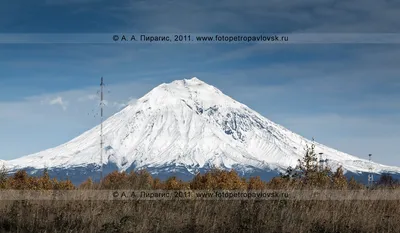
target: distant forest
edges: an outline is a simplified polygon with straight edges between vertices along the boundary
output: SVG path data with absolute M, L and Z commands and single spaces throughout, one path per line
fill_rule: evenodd
M 307 148 L 303 159 L 298 161 L 297 167 L 288 167 L 285 172 L 269 181 L 264 181 L 257 177 L 243 178 L 239 176 L 237 172 L 233 170 L 229 171 L 224 170 L 214 169 L 204 174 L 197 174 L 192 180 L 185 182 L 173 176 L 163 181 L 158 178 L 153 178 L 151 174 L 145 170 L 133 171 L 129 173 L 115 171 L 104 177 L 102 181 L 96 183 L 90 178 L 78 186 L 73 185 L 70 180 L 63 180 L 51 179 L 46 169 L 41 176 L 29 176 L 25 170 L 19 170 L 9 177 L 4 166 L 0 170 L 0 189 L 14 189 L 49 190 L 53 189 L 58 190 L 91 189 L 163 189 L 167 190 L 182 189 L 207 190 L 211 189 L 228 190 L 251 190 L 274 189 L 307 189 L 311 188 L 326 189 L 352 190 L 372 188 L 385 188 L 395 189 L 400 188 L 400 182 L 392 177 L 390 174 L 384 174 L 380 176 L 379 180 L 374 183 L 373 187 L 368 187 L 352 178 L 345 178 L 342 166 L 333 171 L 327 166 L 321 167 L 317 161 L 317 157 L 314 150 L 315 146 L 313 145 Z

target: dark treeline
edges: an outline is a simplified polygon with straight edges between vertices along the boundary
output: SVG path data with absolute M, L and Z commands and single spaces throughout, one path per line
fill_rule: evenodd
M 341 168 L 338 168 L 334 173 L 327 169 L 320 171 L 309 172 L 303 176 L 293 177 L 283 174 L 268 181 L 263 181 L 257 176 L 246 179 L 239 176 L 237 172 L 233 170 L 229 171 L 214 169 L 204 174 L 198 174 L 190 181 L 186 182 L 172 176 L 163 181 L 158 178 L 153 178 L 151 174 L 145 170 L 126 172 L 121 172 L 115 171 L 105 176 L 101 183 L 94 183 L 90 177 L 80 185 L 76 186 L 69 180 L 61 181 L 55 178 L 51 179 L 46 169 L 41 176 L 30 176 L 23 170 L 18 171 L 10 176 L 5 175 L 0 177 L 0 189 L 25 190 L 55 190 L 96 189 L 156 189 L 175 190 L 182 189 L 205 190 L 251 190 L 274 189 L 305 189 L 312 188 L 327 189 L 352 190 L 367 189 L 368 187 L 362 183 L 358 182 L 353 178 L 349 179 L 345 177 Z M 393 189 L 400 188 L 400 183 L 389 174 L 383 174 L 373 187 L 375 189 Z
M 204 174 L 197 174 L 191 181 L 185 182 L 173 176 L 163 181 L 157 178 L 152 177 L 150 173 L 145 170 L 133 171 L 129 173 L 115 171 L 107 175 L 100 183 L 96 183 L 90 178 L 78 186 L 74 186 L 70 180 L 60 181 L 54 178 L 50 178 L 46 169 L 41 176 L 30 176 L 23 170 L 18 171 L 9 177 L 5 168 L 0 169 L 0 189 L 29 189 L 33 190 L 50 189 L 62 190 L 85 189 L 164 189 L 168 190 L 181 189 L 187 189 L 206 190 L 213 189 L 236 190 L 286 189 L 296 189 L 311 188 L 349 190 L 366 189 L 367 187 L 353 178 L 349 179 L 345 177 L 343 169 L 340 167 L 333 171 L 327 166 L 321 167 L 317 162 L 317 157 L 313 146 L 307 147 L 305 155 L 303 159 L 298 161 L 297 167 L 289 167 L 285 172 L 269 181 L 263 181 L 258 177 L 242 178 L 233 170 L 229 171 L 214 169 Z M 374 184 L 373 188 L 389 188 L 391 189 L 400 188 L 400 182 L 392 177 L 390 174 L 383 174 L 378 181 Z

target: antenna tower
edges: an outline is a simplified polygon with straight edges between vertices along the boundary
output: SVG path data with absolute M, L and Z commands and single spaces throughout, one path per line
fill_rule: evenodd
M 369 167 L 368 182 L 368 187 L 372 187 L 373 183 L 373 178 L 372 169 L 371 158 L 372 154 L 369 154 Z
M 100 161 L 101 165 L 100 172 L 100 182 L 102 182 L 103 176 L 103 139 L 103 105 L 104 107 L 103 90 L 104 86 L 103 77 L 101 77 L 100 89 L 100 116 L 101 120 L 100 129 Z
M 323 171 L 324 167 L 324 164 L 325 160 L 323 160 L 323 154 L 321 151 L 319 154 L 319 162 L 318 160 L 319 164 L 319 168 L 318 166 L 319 170 L 319 171 Z

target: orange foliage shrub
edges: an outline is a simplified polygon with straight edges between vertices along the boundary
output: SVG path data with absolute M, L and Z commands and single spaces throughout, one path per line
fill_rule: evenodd
M 33 181 L 31 180 L 30 180 L 28 175 L 25 170 L 19 170 L 9 179 L 8 180 L 8 185 L 6 185 L 12 189 L 27 189 L 29 185 L 29 181 Z
M 235 190 L 240 189 L 245 190 L 248 186 L 245 179 L 240 178 L 238 174 L 234 171 L 229 171 L 219 170 L 213 169 L 212 171 L 208 172 L 203 175 L 197 174 L 194 178 L 190 183 L 190 189 L 200 189 L 209 190 L 213 189 L 230 190 Z
M 40 177 L 29 176 L 25 170 L 20 170 L 14 173 L 13 176 L 6 178 L 4 182 L 3 188 L 14 189 L 21 190 L 19 189 L 40 190 L 51 190 L 55 189 L 60 190 L 70 190 L 75 188 L 75 187 L 70 180 L 63 181 L 59 181 L 56 179 L 51 179 L 46 168 Z
M 94 184 L 93 180 L 89 177 L 87 180 L 80 184 L 79 189 L 92 189 L 94 188 Z
M 361 183 L 357 182 L 354 178 L 353 176 L 348 182 L 348 189 L 355 190 L 365 189 L 365 186 Z
M 333 188 L 338 189 L 347 189 L 348 184 L 347 179 L 344 175 L 344 173 L 342 167 L 340 166 L 333 175 Z
M 126 172 L 122 172 L 114 171 L 106 176 L 103 180 L 101 186 L 102 184 L 102 188 L 107 189 L 118 189 L 127 188 L 128 186 L 128 175 Z
M 177 190 L 181 189 L 204 190 L 251 190 L 274 189 L 331 188 L 346 190 L 347 189 L 365 189 L 366 186 L 358 182 L 353 178 L 348 181 L 341 166 L 333 173 L 325 169 L 320 171 L 308 172 L 306 176 L 285 176 L 275 177 L 268 182 L 264 182 L 258 177 L 252 177 L 247 180 L 239 176 L 237 172 L 233 170 L 229 171 L 214 169 L 204 174 L 197 174 L 190 182 L 185 182 L 173 176 L 162 182 L 158 177 L 154 179 L 147 170 L 132 171 L 129 173 L 115 171 L 109 174 L 102 180 L 101 184 L 96 183 L 90 178 L 77 187 L 80 189 L 95 189 L 99 188 L 106 189 L 134 189 L 138 190 L 143 189 Z M 46 169 L 40 177 L 29 176 L 25 170 L 16 171 L 12 176 L 5 176 L 0 173 L 0 189 L 20 189 L 43 190 L 72 190 L 76 188 L 70 180 L 60 181 L 56 179 L 51 179 Z M 400 188 L 398 185 L 392 185 L 391 188 Z M 380 188 L 379 185 L 374 188 Z
M 283 189 L 287 187 L 291 182 L 288 180 L 284 178 L 280 177 L 274 177 L 266 184 L 267 188 L 272 189 Z
M 73 183 L 69 180 L 65 180 L 67 181 L 60 181 L 54 184 L 53 188 L 57 190 L 72 190 L 76 189 L 76 188 Z
M 265 182 L 261 180 L 259 176 L 255 177 L 251 177 L 248 182 L 248 189 L 251 190 L 261 190 L 266 188 L 266 184 Z
M 165 183 L 164 188 L 167 190 L 178 190 L 187 188 L 184 183 L 184 182 L 178 179 L 174 176 L 173 176 L 169 178 L 168 178 Z
M 165 186 L 159 178 L 157 178 L 153 180 L 153 189 L 160 190 L 165 189 Z

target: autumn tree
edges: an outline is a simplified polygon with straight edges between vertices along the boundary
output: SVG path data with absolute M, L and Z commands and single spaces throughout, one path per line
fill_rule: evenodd
M 72 181 L 68 179 L 65 181 L 59 181 L 54 183 L 53 189 L 58 190 L 72 190 L 76 189 L 76 188 L 72 182 Z
M 29 183 L 29 177 L 26 171 L 24 170 L 20 170 L 16 172 L 15 172 L 13 176 L 9 180 L 10 187 L 13 189 L 28 189 Z
M 200 190 L 211 190 L 216 188 L 217 186 L 217 181 L 215 178 L 215 174 L 219 172 L 216 170 L 212 170 L 210 171 L 209 171 L 204 174 L 197 173 L 195 177 L 191 180 L 190 184 L 189 184 L 191 189 Z
M 284 173 L 281 173 L 280 177 L 284 179 L 289 183 L 300 185 L 304 187 L 318 187 L 323 188 L 329 186 L 331 182 L 330 173 L 330 167 L 320 167 L 317 155 L 315 151 L 315 146 L 314 142 L 310 146 L 306 145 L 304 158 L 298 160 L 298 164 L 294 167 L 288 167 Z
M 236 171 L 232 170 L 228 172 L 224 171 L 226 172 L 226 180 L 222 182 L 225 184 L 225 185 L 221 187 L 222 189 L 225 188 L 231 190 L 236 190 L 238 189 L 243 190 L 247 189 L 246 179 L 240 177 L 238 173 Z
M 266 185 L 265 182 L 262 181 L 259 176 L 255 176 L 257 177 L 253 177 L 249 178 L 248 185 L 248 189 L 251 190 L 260 190 L 265 189 Z
M 344 172 L 342 166 L 339 166 L 336 171 L 333 175 L 333 188 L 338 189 L 347 189 L 348 187 L 348 185 L 346 177 L 344 176 Z
M 51 180 L 47 169 L 45 169 L 43 170 L 43 174 L 39 179 L 39 189 L 43 189 L 48 190 L 53 189 L 53 184 L 52 180 Z
M 109 189 L 117 189 L 126 188 L 128 185 L 128 175 L 126 172 L 122 172 L 114 171 L 110 173 L 105 177 L 104 178 L 101 183 L 102 188 Z
M 216 169 L 211 169 L 213 170 L 206 172 L 203 176 L 199 173 L 194 177 L 190 183 L 190 188 L 195 189 L 214 190 L 214 189 L 231 190 L 241 189 L 243 190 L 247 189 L 247 184 L 245 179 L 240 177 L 235 170 L 228 171 Z
M 90 176 L 89 178 L 80 184 L 79 189 L 94 189 L 94 183 L 92 179 L 91 178 Z
M 190 184 L 190 189 L 196 190 L 197 189 L 206 189 L 204 183 L 204 179 L 202 174 L 198 173 L 194 176 L 194 178 L 190 181 L 189 186 Z
M 287 188 L 291 183 L 293 188 L 293 182 L 294 184 L 295 180 L 289 180 L 288 178 L 284 177 L 275 177 L 270 180 L 270 181 L 266 183 L 267 188 L 270 189 L 282 189 Z
M 315 145 L 314 143 L 310 146 L 306 145 L 304 157 L 302 159 L 298 159 L 298 163 L 294 168 L 290 166 L 287 168 L 285 172 L 281 174 L 281 177 L 287 179 L 291 180 L 294 179 L 301 179 L 304 181 L 310 178 L 312 174 L 318 171 L 317 158 L 315 151 Z
M 313 173 L 311 173 L 310 177 L 308 180 L 310 185 L 314 187 L 323 188 L 327 188 L 331 185 L 332 181 L 332 173 L 329 167 L 325 167 L 323 168 L 321 167 L 320 169 Z
M 168 178 L 165 183 L 165 189 L 170 190 L 177 190 L 186 188 L 186 187 L 183 181 L 178 179 L 177 177 L 173 176 L 169 178 Z
M 348 182 L 348 189 L 353 190 L 360 190 L 366 188 L 364 187 L 366 186 L 361 183 L 356 181 L 354 177 L 351 177 L 349 181 Z
M 139 189 L 152 189 L 153 185 L 153 178 L 150 173 L 146 170 L 144 169 L 142 169 L 138 171 L 137 176 Z
M 310 146 L 306 145 L 306 150 L 305 155 L 302 160 L 298 159 L 298 165 L 295 170 L 300 172 L 300 177 L 303 178 L 306 183 L 307 183 L 307 181 L 311 179 L 314 174 L 318 171 L 318 161 L 317 156 L 315 152 L 315 145 L 314 143 Z
M 127 180 L 128 179 L 129 188 L 135 189 L 139 187 L 139 181 L 138 174 L 133 170 L 129 172 L 128 176 Z
M 153 181 L 153 189 L 158 189 L 160 190 L 165 188 L 165 186 L 162 181 L 158 178 L 155 178 Z

